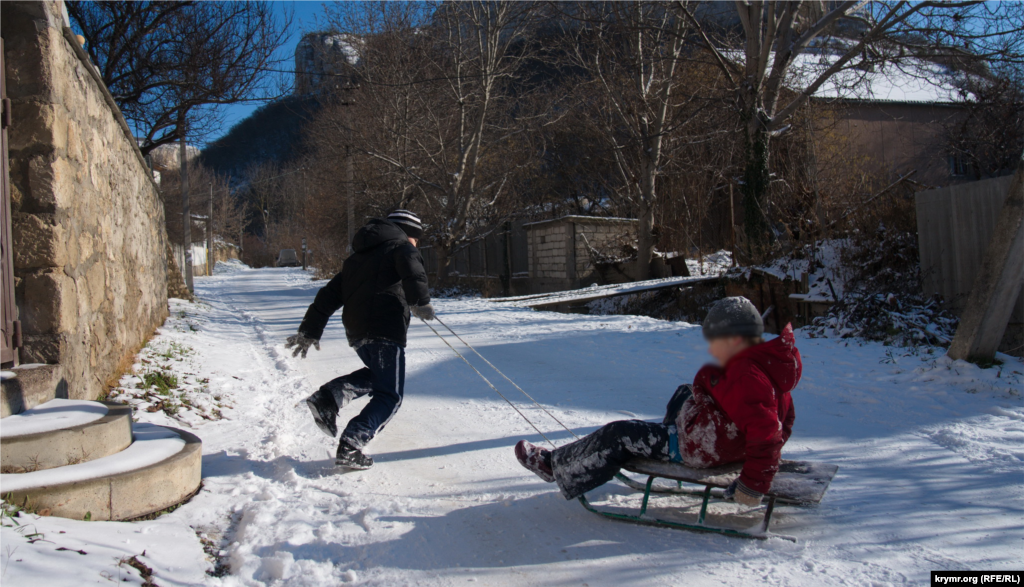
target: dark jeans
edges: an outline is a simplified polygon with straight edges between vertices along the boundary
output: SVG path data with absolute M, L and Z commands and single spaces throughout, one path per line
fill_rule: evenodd
M 396 343 L 385 341 L 367 342 L 356 348 L 356 352 L 367 367 L 335 379 L 323 385 L 317 393 L 331 393 L 340 409 L 355 399 L 370 394 L 370 401 L 357 416 L 350 420 L 340 439 L 355 447 L 362 449 L 383 429 L 400 408 L 404 397 L 405 365 L 404 349 Z
M 606 483 L 614 478 L 624 464 L 635 457 L 641 457 L 669 461 L 669 433 L 667 425 L 636 420 L 623 420 L 609 423 L 593 433 L 572 443 L 552 450 L 551 463 L 556 482 L 566 499 L 573 499 Z

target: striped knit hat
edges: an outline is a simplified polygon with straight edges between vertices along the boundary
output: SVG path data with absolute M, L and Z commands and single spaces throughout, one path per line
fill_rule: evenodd
M 419 217 L 410 211 L 399 209 L 388 215 L 388 220 L 396 224 L 405 232 L 407 236 L 418 239 L 422 238 L 423 232 L 422 222 Z

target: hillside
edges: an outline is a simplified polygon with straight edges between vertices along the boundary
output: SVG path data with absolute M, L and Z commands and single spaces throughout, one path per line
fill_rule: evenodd
M 201 162 L 216 172 L 239 177 L 250 164 L 268 161 L 284 164 L 300 157 L 304 152 L 302 144 L 302 129 L 319 107 L 317 99 L 311 96 L 298 97 L 290 96 L 263 106 L 231 128 L 224 136 L 210 144 L 201 153 Z

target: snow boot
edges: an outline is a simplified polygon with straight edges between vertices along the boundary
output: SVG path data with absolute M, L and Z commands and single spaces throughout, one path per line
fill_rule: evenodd
M 374 463 L 372 458 L 362 453 L 360 449 L 354 447 L 344 440 L 342 440 L 339 445 L 336 455 L 335 464 L 338 466 L 358 470 L 365 470 L 371 468 Z
M 555 482 L 550 462 L 550 451 L 534 445 L 525 440 L 520 440 L 515 447 L 515 453 L 518 460 L 523 467 L 529 470 L 546 482 Z
M 326 434 L 332 438 L 337 437 L 337 431 L 336 420 L 338 412 L 338 407 L 332 393 L 320 390 L 315 393 L 305 400 L 317 426 Z

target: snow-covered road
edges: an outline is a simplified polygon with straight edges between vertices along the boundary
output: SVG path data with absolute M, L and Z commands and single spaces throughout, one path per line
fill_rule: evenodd
M 510 449 L 519 438 L 541 439 L 424 325 L 414 324 L 410 333 L 406 398 L 402 410 L 367 450 L 379 463 L 369 471 L 338 474 L 332 463 L 334 443 L 314 426 L 306 408 L 296 404 L 323 382 L 362 366 L 345 342 L 340 320 L 331 320 L 319 351 L 303 361 L 286 354 L 281 342 L 294 331 L 317 287 L 298 269 L 247 269 L 234 266 L 196 281 L 200 305 L 174 304 L 175 315 L 159 336 L 192 346 L 191 368 L 232 405 L 222 420 L 192 424 L 204 443 L 204 490 L 183 507 L 154 521 L 129 524 L 38 520 L 39 528 L 65 530 L 55 542 L 90 549 L 90 536 L 103 535 L 110 555 L 145 553 L 158 584 L 261 585 L 458 585 L 887 585 L 926 585 L 930 569 L 1014 569 L 1024 558 L 1024 365 L 1016 358 L 988 371 L 928 354 L 901 357 L 895 348 L 797 336 L 804 359 L 804 379 L 794 393 L 797 419 L 786 457 L 837 463 L 841 470 L 820 508 L 779 510 L 777 529 L 801 538 L 799 543 L 751 541 L 629 525 L 598 518 L 518 466 Z M 630 316 L 585 316 L 538 312 L 476 299 L 437 301 L 439 315 L 502 370 L 577 431 L 588 432 L 611 419 L 659 419 L 670 394 L 706 360 L 699 327 Z M 89 558 L 35 543 L 5 557 L 4 584 L 29 584 L 35 570 L 67 560 L 80 565 L 75 585 L 91 580 Z M 214 543 L 227 573 L 215 578 L 197 539 L 179 529 L 190 526 Z M 525 413 L 558 443 L 570 437 L 540 412 L 521 403 Z M 164 414 L 140 411 L 139 420 L 183 426 Z M 499 377 L 483 372 L 511 398 L 518 392 Z M 196 329 L 173 327 L 185 319 L 183 308 Z M 4 528 L 5 546 L 20 539 Z M 359 402 L 343 411 L 343 418 L 362 408 Z

